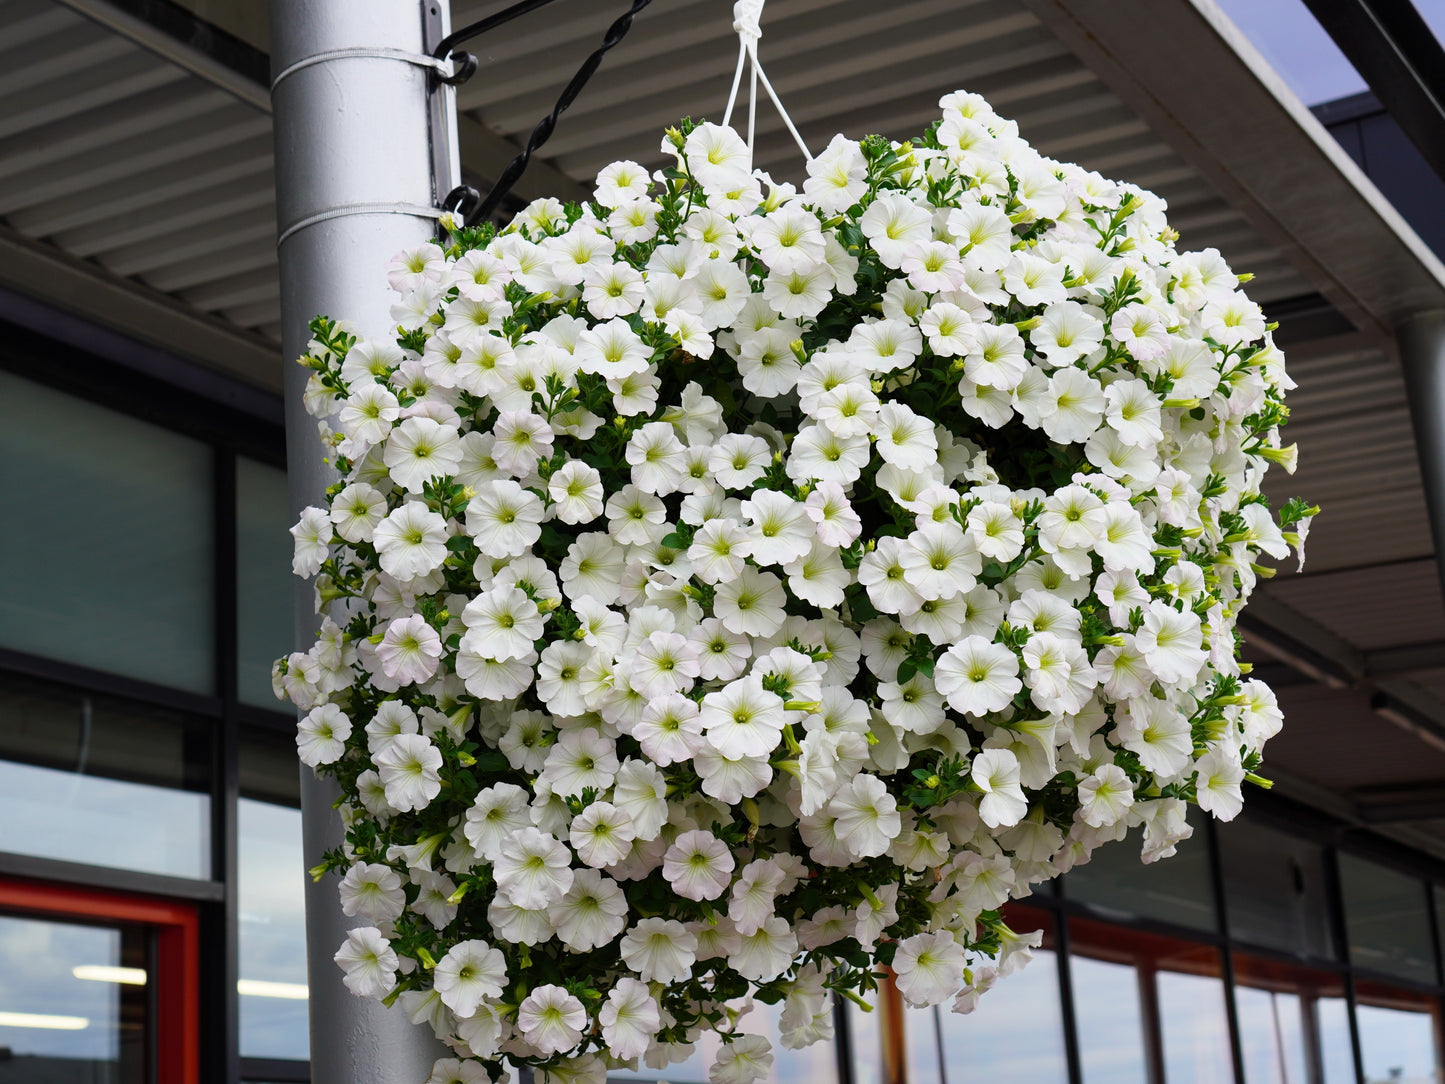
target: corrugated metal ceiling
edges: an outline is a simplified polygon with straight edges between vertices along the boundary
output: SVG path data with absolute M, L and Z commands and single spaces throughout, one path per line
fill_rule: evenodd
M 0 0 L 0 217 L 23 237 L 40 240 L 276 340 L 279 316 L 269 116 L 50 0 Z M 839 129 L 856 136 L 875 130 L 900 137 L 922 129 L 936 114 L 939 94 L 961 86 L 987 93 L 1044 151 L 1156 189 L 1172 203 L 1174 221 L 1192 247 L 1215 246 L 1256 275 L 1255 295 L 1269 301 L 1312 291 L 1207 185 L 1014 0 L 924 0 L 881 7 L 870 0 L 773 0 L 761 49 L 771 77 L 813 146 Z M 564 172 L 584 182 L 615 157 L 657 162 L 661 129 L 682 115 L 719 115 L 735 57 L 730 4 L 717 0 L 671 0 L 648 10 L 567 116 L 546 152 Z M 607 4 L 562 19 L 521 21 L 483 42 L 483 71 L 463 91 L 461 106 L 494 130 L 519 140 L 544 112 L 576 63 L 594 46 L 615 12 Z M 774 112 L 760 108 L 760 165 L 795 175 L 801 165 Z M 454 13 L 459 25 L 482 6 L 462 3 Z
M 0 215 L 5 227 L 279 342 L 270 118 L 266 113 L 49 0 L 0 0 Z M 1044 152 L 1153 189 L 1166 198 L 1184 246 L 1219 248 L 1237 269 L 1256 273 L 1250 293 L 1267 302 L 1310 295 L 1316 291 L 1187 163 L 1015 0 L 771 0 L 760 55 L 809 144 L 819 149 L 834 131 L 902 137 L 918 132 L 936 116 L 939 95 L 959 87 L 982 92 Z M 1310 575 L 1285 575 L 1264 589 L 1278 602 L 1362 649 L 1445 638 L 1445 614 L 1430 561 L 1432 548 L 1399 367 L 1377 344 L 1347 335 L 1292 352 L 1294 437 L 1306 449 L 1300 473 L 1271 487 L 1308 496 L 1326 507 L 1312 538 Z M 729 0 L 666 0 L 650 7 L 565 118 L 545 153 L 564 173 L 584 182 L 615 157 L 657 164 L 661 129 L 682 115 L 718 117 L 737 55 Z M 473 47 L 483 60 L 479 74 L 461 93 L 462 108 L 489 129 L 520 143 L 620 7 L 596 3 L 519 21 Z M 1280 740 L 1284 761 L 1320 782 L 1344 786 L 1422 768 L 1397 744 L 1414 742 L 1379 721 L 1359 694 L 1290 691 L 1297 722 Z M 1315 764 L 1308 750 L 1343 741 L 1363 726 L 1379 728 L 1391 749 L 1382 761 L 1338 774 L 1338 757 Z M 797 152 L 767 104 L 759 108 L 759 164 L 785 177 L 801 173 Z M 496 5 L 458 1 L 453 22 L 459 25 Z M 497 162 L 467 164 L 483 174 Z

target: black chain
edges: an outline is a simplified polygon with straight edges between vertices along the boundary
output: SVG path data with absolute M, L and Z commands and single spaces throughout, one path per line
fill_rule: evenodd
M 464 215 L 464 224 L 470 227 L 490 217 L 526 169 L 532 156 L 552 135 L 560 116 L 576 99 L 607 53 L 622 41 L 630 29 L 634 18 L 652 0 L 634 0 L 630 8 L 609 26 L 599 47 L 590 54 L 564 89 L 550 113 L 534 127 L 523 150 L 506 166 L 485 198 L 476 203 L 476 191 L 464 185 L 448 193 L 442 205 Z M 440 42 L 434 54 L 444 60 L 458 42 L 477 35 L 551 2 L 551 0 L 524 0 L 491 17 L 457 31 Z

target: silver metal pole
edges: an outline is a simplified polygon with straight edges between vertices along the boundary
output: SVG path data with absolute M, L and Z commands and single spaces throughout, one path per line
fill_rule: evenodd
M 308 371 L 290 362 L 305 353 L 308 320 L 319 314 L 353 321 L 363 337 L 394 335 L 385 266 L 393 254 L 429 240 L 436 223 L 417 210 L 433 207 L 454 182 L 457 158 L 453 123 L 435 137 L 444 142 L 449 175 L 433 182 L 434 155 L 427 68 L 412 61 L 448 31 L 448 0 L 270 0 L 273 90 L 289 488 L 293 512 L 320 501 L 330 481 L 314 423 L 301 402 Z M 316 1084 L 420 1084 L 429 1076 L 433 1060 L 447 1053 L 427 1028 L 413 1026 L 402 1012 L 350 995 L 332 958 L 354 922 L 340 911 L 334 878 L 314 885 L 308 880 L 306 901 L 312 1080 Z M 308 865 L 342 840 L 342 825 L 332 806 L 336 789 L 302 768 L 303 841 Z M 310 586 L 302 583 L 296 598 L 296 632 L 303 649 L 312 643 L 316 623 Z
M 1405 380 L 1439 572 L 1445 584 L 1445 311 L 1435 310 L 1415 315 L 1397 330 L 1397 342 Z

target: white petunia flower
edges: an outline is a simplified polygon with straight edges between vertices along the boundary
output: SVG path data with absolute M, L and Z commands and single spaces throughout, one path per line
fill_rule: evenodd
M 769 1040 L 759 1035 L 742 1034 L 723 1044 L 709 1072 L 709 1084 L 752 1084 L 768 1076 L 772 1070 L 774 1059 Z
M 728 965 L 739 974 L 756 982 L 768 982 L 784 973 L 791 966 L 799 950 L 796 936 L 787 920 L 777 916 L 772 916 L 763 921 L 751 934 L 742 934 L 739 948 L 729 956 Z
M 1212 749 L 1195 763 L 1195 774 L 1197 801 L 1202 810 L 1224 821 L 1232 821 L 1241 809 L 1243 802 L 1241 788 L 1246 772 L 1236 757 Z
M 598 1014 L 598 1019 L 610 1056 L 625 1059 L 638 1057 L 645 1053 L 661 1025 L 659 1008 L 646 983 L 629 977 L 623 977 L 618 979 Z
M 746 678 L 732 682 L 723 689 L 706 694 L 702 701 L 699 722 L 708 743 L 725 756 L 732 758 L 765 756 L 776 747 L 787 719 L 782 698 L 763 687 L 762 680 L 754 674 Z
M 727 887 L 735 866 L 735 861 L 727 846 L 709 831 L 693 830 L 681 834 L 666 851 L 663 864 L 663 876 L 678 895 L 697 901 L 717 898 Z
M 636 923 L 623 937 L 620 948 L 622 960 L 646 982 L 680 982 L 690 977 L 693 963 L 697 957 L 698 939 L 681 922 L 659 918 L 645 918 Z
M 365 483 L 352 483 L 344 488 L 331 503 L 330 517 L 338 535 L 348 542 L 372 542 L 375 527 L 381 522 L 387 510 L 385 497 L 374 487 Z
M 517 1025 L 528 1042 L 545 1056 L 557 1054 L 572 1048 L 582 1039 L 582 1029 L 587 1025 L 587 1014 L 581 1002 L 562 987 L 552 984 L 534 987 L 517 1009 Z
M 880 410 L 875 431 L 877 452 L 887 462 L 905 470 L 924 470 L 937 462 L 937 442 L 932 423 L 901 404 L 887 403 Z
M 896 269 L 901 268 L 903 259 L 931 239 L 931 218 L 928 212 L 914 203 L 904 194 L 892 191 L 880 195 L 867 209 L 859 221 L 860 228 L 885 266 Z
M 461 449 L 459 435 L 455 427 L 444 425 L 427 417 L 409 417 L 392 430 L 386 444 L 384 462 L 393 479 L 409 492 L 420 493 L 428 480 L 455 473 L 461 461 Z
M 393 738 L 372 758 L 385 789 L 388 805 L 401 812 L 424 809 L 440 791 L 441 783 L 439 772 L 443 762 L 441 754 L 425 736 L 418 734 L 402 734 Z
M 1020 784 L 1020 765 L 1017 756 L 1010 750 L 998 748 L 983 749 L 974 757 L 969 776 L 985 795 L 979 805 L 979 815 L 990 828 L 1017 824 L 1027 813 L 1028 805 Z
M 545 621 L 536 604 L 526 593 L 514 586 L 497 586 L 488 591 L 484 591 L 466 605 L 460 617 L 467 630 L 463 638 L 471 651 L 488 658 L 498 660 L 521 658 L 532 652 L 534 643 L 542 635 Z
M 561 898 L 571 886 L 573 878 L 568 849 L 553 837 L 527 826 L 512 835 L 496 859 L 493 868 L 499 889 L 513 904 L 526 909 L 544 909 Z
M 583 862 L 596 869 L 614 865 L 622 860 L 630 850 L 635 834 L 631 818 L 626 812 L 605 801 L 598 801 L 591 804 L 573 819 L 569 831 L 569 841 Z
M 294 541 L 294 553 L 292 569 L 294 575 L 308 577 L 316 574 L 329 556 L 329 544 L 333 531 L 331 518 L 325 509 L 309 507 L 304 510 L 298 522 L 289 529 Z
M 337 705 L 328 703 L 314 708 L 298 722 L 296 741 L 299 757 L 304 764 L 314 768 L 320 765 L 333 763 L 344 754 L 346 741 L 351 735 L 352 725 L 350 720 Z
M 345 972 L 343 980 L 348 990 L 356 997 L 381 998 L 390 992 L 396 981 L 396 972 L 399 965 L 398 957 L 388 941 L 376 927 L 366 926 L 349 931 L 345 940 L 334 956 L 334 960 Z
M 1122 769 L 1113 764 L 1105 764 L 1079 782 L 1078 788 L 1080 815 L 1084 822 L 1094 828 L 1109 827 L 1124 818 L 1134 803 L 1134 785 Z
M 463 832 L 478 857 L 493 862 L 500 856 L 513 833 L 531 825 L 527 792 L 515 784 L 500 782 L 480 790 L 466 814 Z
M 340 883 L 339 890 L 343 913 L 348 916 L 361 918 L 366 922 L 381 925 L 394 921 L 405 910 L 406 900 L 399 875 L 390 867 L 377 863 L 356 863 L 350 867 Z
M 433 973 L 434 987 L 445 1005 L 460 1016 L 467 1017 L 475 1013 L 484 998 L 501 996 L 507 982 L 506 963 L 502 953 L 481 940 L 466 940 L 453 945 L 442 959 L 438 961 Z
M 412 501 L 401 505 L 376 525 L 373 534 L 381 570 L 399 580 L 407 581 L 426 575 L 440 567 L 446 556 L 447 525 L 445 520 L 420 502 Z
M 571 885 L 559 900 L 547 906 L 548 919 L 556 930 L 559 940 L 575 951 L 586 952 L 608 944 L 621 934 L 626 925 L 627 902 L 616 882 L 595 869 L 585 869 L 576 872 Z
M 989 642 L 980 636 L 969 636 L 949 648 L 937 662 L 934 677 L 936 687 L 955 711 L 980 717 L 1004 709 L 1023 685 L 1018 677 L 1018 657 L 1005 646 Z
M 478 487 L 477 495 L 470 500 L 466 509 L 466 530 L 486 555 L 497 557 L 514 557 L 522 555 L 540 536 L 540 525 L 543 511 L 541 501 L 534 495 L 510 479 L 498 479 Z
M 835 793 L 827 809 L 835 819 L 835 832 L 842 843 L 858 858 L 876 857 L 885 853 L 890 843 L 901 831 L 901 823 L 895 799 L 889 794 L 882 780 L 873 775 L 858 774 L 848 786 Z
M 774 634 L 782 625 L 785 614 L 784 608 L 785 596 L 780 579 L 771 573 L 746 566 L 736 578 L 718 585 L 714 603 L 714 612 L 725 628 L 734 633 L 766 637 Z
M 376 647 L 376 653 L 381 662 L 387 677 L 399 685 L 422 684 L 436 672 L 443 649 L 440 637 L 434 628 L 418 613 L 408 617 L 395 619 L 389 623 L 381 641 Z
M 945 930 L 933 933 L 919 933 L 900 942 L 892 965 L 900 992 L 912 1006 L 929 1006 L 939 1004 L 956 994 L 964 981 L 965 953 L 952 934 Z

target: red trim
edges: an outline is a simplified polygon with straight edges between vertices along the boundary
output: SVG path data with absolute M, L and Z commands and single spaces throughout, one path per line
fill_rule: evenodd
M 199 1084 L 199 917 L 194 905 L 161 899 L 36 882 L 0 879 L 0 907 L 43 915 L 60 915 L 148 925 L 157 929 L 157 1084 Z

